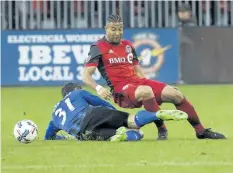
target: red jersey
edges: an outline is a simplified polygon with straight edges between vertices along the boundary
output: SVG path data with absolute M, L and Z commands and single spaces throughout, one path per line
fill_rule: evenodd
M 133 47 L 131 42 L 127 40 L 123 40 L 118 44 L 110 44 L 104 36 L 102 39 L 98 40 L 95 44 L 91 45 L 90 51 L 88 55 L 89 55 L 89 57 L 86 61 L 85 67 L 86 66 L 96 66 L 104 79 L 105 79 L 108 85 L 111 89 L 112 91 L 117 85 L 126 84 L 124 83 L 134 82 L 139 79 L 140 79 L 136 74 L 135 70 L 134 69 L 134 65 L 138 65 L 139 63 L 135 50 Z

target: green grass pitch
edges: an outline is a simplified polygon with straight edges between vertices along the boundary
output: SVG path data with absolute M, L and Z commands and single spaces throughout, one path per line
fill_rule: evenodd
M 139 142 L 123 142 L 119 143 L 101 142 L 83 142 L 71 140 L 69 141 L 43 141 L 43 137 L 55 103 L 60 99 L 60 87 L 22 87 L 2 88 L 2 114 L 1 118 L 2 142 L 2 166 L 1 168 L 3 173 L 92 173 L 154 173 L 152 172 L 165 173 L 195 172 L 202 173 L 233 173 L 233 85 L 185 85 L 180 87 L 181 90 L 193 104 L 198 112 L 202 122 L 206 127 L 210 127 L 217 131 L 224 133 L 229 139 L 216 141 L 208 140 L 196 140 L 193 129 L 186 121 L 178 122 L 170 122 L 166 123 L 169 130 L 169 141 L 156 141 L 157 131 L 153 124 L 151 124 L 143 128 L 145 136 L 143 140 Z M 31 119 L 38 125 L 39 131 L 39 139 L 30 144 L 25 145 L 16 141 L 13 135 L 13 129 L 15 124 L 22 119 Z M 169 104 L 164 104 L 162 108 L 171 109 L 175 107 Z M 124 110 L 134 113 L 138 110 Z

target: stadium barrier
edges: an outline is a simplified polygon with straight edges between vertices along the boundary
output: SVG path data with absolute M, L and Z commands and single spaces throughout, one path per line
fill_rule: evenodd
M 187 28 L 182 29 L 180 36 L 180 51 L 181 73 L 181 78 L 185 83 L 192 84 L 233 84 L 233 52 L 232 48 L 233 42 L 233 29 L 229 27 L 223 28 L 225 27 L 219 28 L 215 27 L 205 28 L 207 27 L 199 28 Z
M 15 31 L 1 31 L 2 37 L 1 43 L 2 45 L 2 65 L 1 69 L 2 77 L 2 86 L 51 86 L 62 85 L 67 82 L 72 81 L 81 82 L 83 69 L 91 44 L 104 35 L 104 29 L 79 29 L 77 30 L 49 30 Z M 179 79 L 179 34 L 177 29 L 125 29 L 124 34 L 124 38 L 133 42 L 140 60 L 143 69 L 149 78 L 158 80 L 169 83 L 177 83 Z M 158 72 L 153 72 L 158 58 L 162 58 L 160 54 L 164 54 L 164 62 L 161 68 Z M 105 83 L 97 70 L 93 76 L 96 81 L 101 84 Z

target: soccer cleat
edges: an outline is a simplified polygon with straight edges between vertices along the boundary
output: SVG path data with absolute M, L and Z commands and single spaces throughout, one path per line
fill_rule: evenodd
M 158 110 L 160 111 L 156 112 L 156 116 L 160 119 L 164 120 L 165 121 L 173 120 L 178 121 L 183 120 L 187 120 L 188 116 L 187 113 L 184 112 L 179 110 Z
M 201 134 L 196 133 L 196 137 L 199 139 L 226 139 L 226 137 L 222 134 L 217 132 L 213 132 L 210 128 L 206 128 L 208 129 L 204 129 L 206 130 Z
M 168 140 L 168 132 L 166 131 L 160 131 L 158 132 L 158 136 L 157 140 Z
M 121 127 L 116 130 L 116 134 L 110 138 L 111 143 L 112 142 L 127 141 L 127 134 L 126 136 L 127 129 L 125 127 Z

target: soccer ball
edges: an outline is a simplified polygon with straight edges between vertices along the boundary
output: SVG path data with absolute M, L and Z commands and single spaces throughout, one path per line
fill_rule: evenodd
M 22 120 L 20 121 L 15 125 L 14 130 L 14 135 L 17 141 L 18 140 L 20 142 L 25 144 L 30 143 L 36 139 L 38 135 L 38 130 L 37 126 L 33 121 L 29 120 Z

